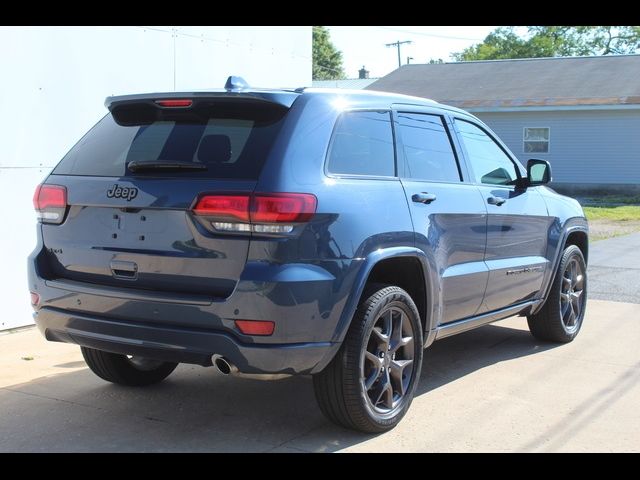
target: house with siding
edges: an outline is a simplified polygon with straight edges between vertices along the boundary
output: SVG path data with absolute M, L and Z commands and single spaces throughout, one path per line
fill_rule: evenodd
M 377 80 L 378 80 L 378 77 L 374 78 L 369 78 L 369 71 L 363 66 L 358 72 L 358 78 L 323 80 L 313 80 L 311 86 L 315 88 L 332 88 L 355 89 L 363 89 Z
M 553 187 L 571 193 L 631 192 L 640 193 L 640 55 L 544 58 L 405 65 L 365 88 L 424 97 L 467 110 L 480 118 L 493 129 L 524 165 L 530 157 L 551 161 L 553 174 Z

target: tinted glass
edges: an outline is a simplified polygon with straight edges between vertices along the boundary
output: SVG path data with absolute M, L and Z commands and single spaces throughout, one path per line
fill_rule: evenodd
M 127 126 L 119 125 L 109 113 L 87 133 L 65 156 L 51 173 L 63 175 L 112 176 L 121 177 L 135 174 L 126 167 L 131 162 L 163 161 L 172 162 L 190 162 L 206 165 L 206 170 L 163 171 L 159 169 L 136 171 L 135 176 L 173 176 L 256 179 L 277 134 L 284 114 L 281 108 L 268 113 L 263 106 L 258 113 L 247 105 L 233 107 L 228 105 L 220 111 L 204 118 L 186 120 L 165 118 L 147 123 Z
M 478 127 L 468 122 L 456 119 L 456 124 L 467 153 L 468 160 L 476 181 L 484 184 L 507 185 L 514 184 L 517 177 L 515 165 L 494 140 Z
M 393 139 L 389 112 L 361 111 L 363 112 L 346 112 L 338 119 L 334 133 L 328 158 L 328 171 L 335 174 L 344 174 L 382 176 L 391 176 L 395 174 Z
M 436 115 L 409 113 L 400 112 L 398 116 L 398 131 L 402 141 L 405 159 L 405 177 L 431 181 L 458 182 L 460 178 L 456 160 L 448 134 L 443 124 L 442 117 Z

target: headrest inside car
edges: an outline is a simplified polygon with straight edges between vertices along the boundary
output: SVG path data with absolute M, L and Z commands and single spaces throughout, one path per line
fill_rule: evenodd
M 229 137 L 225 135 L 205 135 L 202 139 L 198 149 L 197 156 L 199 161 L 205 164 L 214 163 L 225 163 L 229 161 L 232 153 L 231 148 L 231 143 Z

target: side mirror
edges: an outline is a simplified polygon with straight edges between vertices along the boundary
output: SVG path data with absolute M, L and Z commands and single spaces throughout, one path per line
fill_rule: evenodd
M 544 185 L 552 181 L 551 171 L 551 167 L 548 161 L 536 159 L 530 159 L 527 163 L 527 182 L 529 186 Z

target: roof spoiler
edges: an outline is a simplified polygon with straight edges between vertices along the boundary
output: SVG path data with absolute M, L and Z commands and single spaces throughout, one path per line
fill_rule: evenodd
M 132 106 L 136 104 L 156 108 L 169 108 L 171 102 L 175 104 L 172 108 L 186 108 L 195 107 L 206 102 L 210 104 L 223 99 L 228 100 L 236 99 L 259 102 L 264 102 L 278 105 L 289 109 L 300 93 L 284 90 L 255 89 L 250 87 L 242 77 L 230 76 L 226 81 L 224 90 L 217 90 L 193 92 L 167 92 L 127 95 L 110 96 L 105 99 L 104 105 L 112 112 L 119 107 L 126 105 Z M 178 104 L 179 99 L 184 101 Z M 190 99 L 192 104 L 187 105 Z
M 116 107 L 124 104 L 145 103 L 152 105 L 157 101 L 164 100 L 188 100 L 192 100 L 193 105 L 202 101 L 210 100 L 231 99 L 243 99 L 276 104 L 289 109 L 300 93 L 284 91 L 223 91 L 196 92 L 167 92 L 114 96 L 110 96 L 105 99 L 104 105 L 111 111 Z

